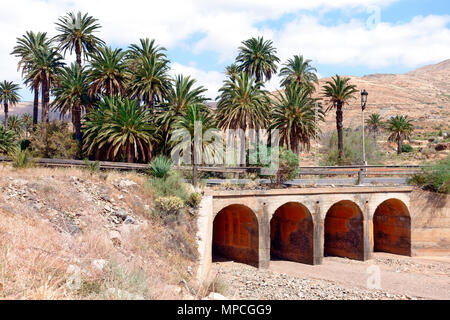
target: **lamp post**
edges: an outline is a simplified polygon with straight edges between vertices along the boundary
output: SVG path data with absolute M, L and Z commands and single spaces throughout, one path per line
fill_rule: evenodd
M 364 166 L 367 166 L 366 156 L 365 141 L 365 117 L 364 115 L 367 104 L 368 92 L 364 89 L 361 93 L 361 97 L 362 117 L 362 128 L 363 154 L 363 158 Z

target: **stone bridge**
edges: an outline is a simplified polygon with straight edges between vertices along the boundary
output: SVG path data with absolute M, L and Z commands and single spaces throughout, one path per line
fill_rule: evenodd
M 198 220 L 198 230 L 200 261 L 198 276 L 199 280 L 205 280 L 209 273 L 213 258 L 217 256 L 234 261 L 246 263 L 259 268 L 268 268 L 271 259 L 280 259 L 314 265 L 321 264 L 324 256 L 337 256 L 364 261 L 370 259 L 373 252 L 379 251 L 408 256 L 412 255 L 412 237 L 411 232 L 413 225 L 409 209 L 412 187 L 349 187 L 347 188 L 319 188 L 241 191 L 217 191 L 207 193 L 201 203 Z

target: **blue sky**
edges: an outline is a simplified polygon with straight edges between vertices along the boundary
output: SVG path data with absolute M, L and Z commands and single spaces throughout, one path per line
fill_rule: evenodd
M 438 62 L 450 58 L 450 1 L 440 0 L 313 0 L 308 1 L 288 0 L 271 1 L 259 0 L 205 0 L 187 1 L 167 0 L 163 2 L 128 0 L 125 6 L 123 1 L 55 0 L 16 0 L 0 11 L 0 36 L 3 40 L 0 44 L 0 79 L 21 81 L 16 66 L 17 60 L 9 55 L 17 37 L 27 30 L 48 31 L 50 35 L 55 35 L 54 24 L 58 17 L 69 11 L 86 11 L 100 20 L 103 27 L 99 35 L 111 45 L 124 48 L 144 37 L 155 38 L 158 43 L 166 47 L 172 63 L 173 73 L 189 74 L 208 89 L 208 96 L 214 99 L 224 77 L 223 68 L 233 62 L 240 42 L 250 37 L 261 35 L 273 41 L 283 62 L 295 54 L 302 54 L 313 61 L 321 77 L 327 77 L 335 74 L 362 75 L 373 73 L 403 73 L 424 65 Z M 279 79 L 275 78 L 266 86 L 271 90 L 278 89 Z M 25 89 L 21 92 L 24 100 L 32 100 L 32 94 Z M 74 58 L 67 57 L 68 62 Z

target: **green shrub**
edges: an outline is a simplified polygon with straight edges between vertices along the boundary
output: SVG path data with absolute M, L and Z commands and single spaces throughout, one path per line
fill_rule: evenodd
M 446 159 L 442 160 L 427 168 L 423 169 L 423 172 L 412 177 L 408 182 L 414 185 L 421 186 L 425 190 L 446 194 L 449 194 L 450 190 L 450 155 Z
M 149 173 L 152 177 L 157 178 L 167 178 L 170 173 L 172 169 L 172 161 L 164 155 L 160 155 L 153 159 L 150 163 Z
M 359 165 L 363 164 L 362 131 L 353 131 L 348 129 L 344 131 L 344 155 L 340 162 L 339 159 L 337 132 L 334 132 L 326 138 L 324 144 L 327 148 L 326 154 L 321 164 L 328 166 L 341 165 Z M 372 139 L 369 138 L 366 133 L 365 145 L 366 153 L 366 161 L 373 164 L 380 160 L 383 154 L 379 152 Z
M 84 162 L 86 166 L 86 168 L 91 174 L 96 173 L 100 171 L 100 162 L 98 161 L 89 161 L 88 159 L 84 159 Z
M 188 187 L 184 180 L 181 176 L 179 172 L 174 170 L 165 178 L 151 178 L 147 184 L 146 184 L 148 188 L 156 194 L 156 196 L 161 197 L 176 196 L 183 200 L 183 201 L 187 201 L 188 197 Z
M 12 166 L 17 169 L 22 168 L 29 168 L 34 166 L 34 162 L 33 161 L 29 150 L 21 150 L 18 148 L 11 154 Z
M 299 173 L 300 159 L 293 151 L 284 148 L 280 150 L 279 163 L 279 170 L 277 176 L 277 182 L 281 183 L 297 178 Z
M 29 149 L 31 145 L 31 141 L 27 139 L 25 139 L 20 142 L 20 148 L 21 150 L 25 150 Z
M 196 207 L 197 209 L 200 204 L 202 199 L 202 194 L 197 192 L 192 192 L 194 193 L 191 193 L 187 202 L 189 206 L 190 206 L 195 209 Z
M 162 218 L 165 222 L 174 221 L 179 221 L 183 218 L 184 214 L 184 201 L 178 197 L 174 196 L 167 197 L 160 197 L 155 200 L 155 210 L 154 215 Z
M 40 123 L 30 137 L 32 152 L 35 157 L 65 159 L 71 159 L 78 158 L 80 154 L 78 142 L 73 138 L 73 134 L 69 128 L 67 123 L 60 121 L 53 121 L 49 123 Z
M 402 152 L 405 153 L 410 153 L 414 151 L 413 147 L 412 146 L 408 144 L 404 144 L 403 146 L 402 144 Z

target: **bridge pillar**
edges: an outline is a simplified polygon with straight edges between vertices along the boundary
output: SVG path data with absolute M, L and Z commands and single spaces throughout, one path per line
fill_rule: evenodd
M 267 203 L 263 203 L 261 207 L 260 212 L 257 213 L 260 218 L 259 227 L 259 269 L 268 269 L 270 265 L 270 241 L 271 243 L 270 234 L 270 217 L 268 209 Z
M 321 216 L 320 207 L 320 203 L 321 202 L 317 201 L 316 206 L 314 213 L 314 235 L 313 256 L 314 254 L 313 263 L 315 265 L 319 265 L 323 263 L 324 243 L 324 222 Z
M 364 218 L 364 223 L 363 221 L 364 227 L 364 257 L 363 261 L 366 261 L 372 259 L 373 253 L 373 236 L 372 238 L 373 230 L 373 225 L 370 216 L 369 205 L 369 201 L 365 201 L 364 206 L 363 204 Z

